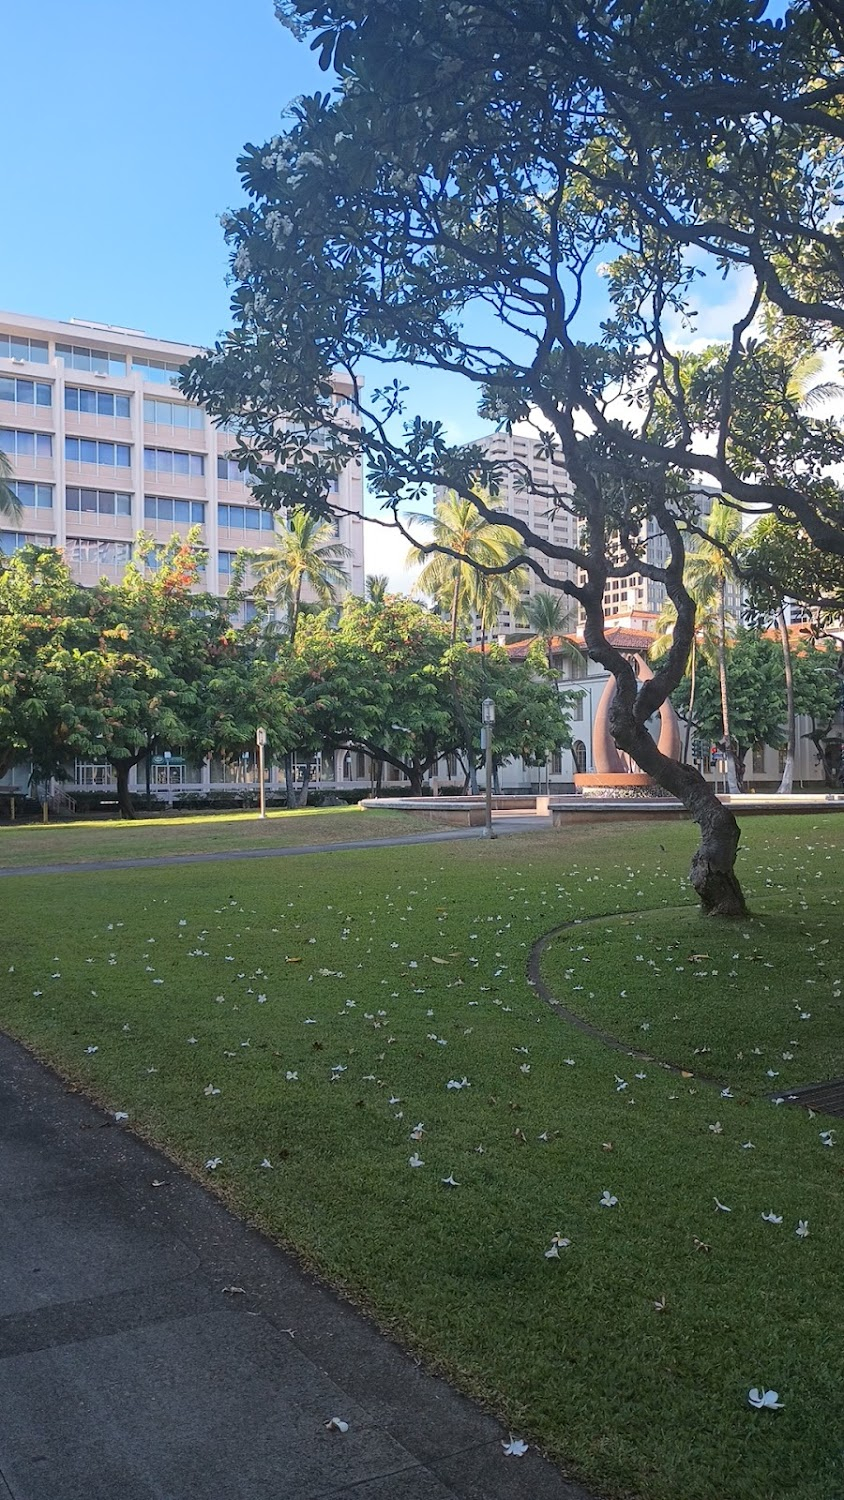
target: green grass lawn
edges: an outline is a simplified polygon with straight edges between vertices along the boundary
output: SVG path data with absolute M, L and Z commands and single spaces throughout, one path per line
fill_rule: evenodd
M 662 1500 L 835 1500 L 844 1493 L 844 1342 L 842 1147 L 819 1136 L 836 1123 L 765 1099 L 779 1053 L 782 1081 L 804 1081 L 837 1070 L 841 1055 L 843 821 L 785 817 L 747 822 L 740 871 L 758 917 L 720 929 L 691 913 L 685 877 L 693 834 L 688 825 L 627 826 L 285 861 L 18 879 L 3 883 L 6 929 L 0 1022 L 153 1141 L 372 1312 L 381 1323 L 601 1493 Z M 565 920 L 657 908 L 628 928 L 619 918 L 565 934 L 546 956 L 565 1003 L 662 1056 L 725 1076 L 732 1095 L 627 1059 L 573 1030 L 541 1002 L 525 979 L 529 949 L 538 936 Z M 746 1401 L 752 1385 L 777 1389 L 784 1409 L 754 1411 Z M 571 1242 L 548 1259 L 555 1234 Z
M 341 842 L 436 830 L 430 819 L 352 806 L 345 808 L 311 808 L 298 811 L 270 812 L 263 821 L 253 812 L 195 814 L 124 821 L 115 819 L 65 823 L 8 825 L 0 829 L 0 868 L 186 853 L 224 851 Z

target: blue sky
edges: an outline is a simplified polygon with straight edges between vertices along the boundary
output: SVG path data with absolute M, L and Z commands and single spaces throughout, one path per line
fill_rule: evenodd
M 0 237 L 0 306 L 18 312 L 65 319 L 75 317 L 141 329 L 155 336 L 205 345 L 228 324 L 227 257 L 218 215 L 243 199 L 235 163 L 245 141 L 263 142 L 278 128 L 285 105 L 298 94 L 327 86 L 312 54 L 275 20 L 272 0 L 76 0 L 29 0 L 29 4 L 3 7 L 3 59 L 4 149 L 0 158 L 0 201 L 4 231 Z M 452 440 L 468 440 L 484 429 L 475 414 L 475 396 L 467 384 L 421 373 L 412 383 L 423 414 L 447 420 Z M 369 529 L 372 538 L 366 566 L 399 578 L 404 547 Z

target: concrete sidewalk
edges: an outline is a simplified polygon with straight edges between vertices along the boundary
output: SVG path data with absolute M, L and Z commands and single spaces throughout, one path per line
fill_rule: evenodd
M 290 1258 L 228 1213 L 213 1196 L 57 1080 L 14 1043 L 0 1036 L 0 1495 L 6 1500 L 444 1500 L 589 1500 L 532 1451 L 522 1458 L 503 1456 L 500 1426 L 444 1383 L 428 1375 L 353 1309 L 305 1275 Z M 335 1415 L 350 1423 L 345 1435 L 326 1431 L 324 1423 Z

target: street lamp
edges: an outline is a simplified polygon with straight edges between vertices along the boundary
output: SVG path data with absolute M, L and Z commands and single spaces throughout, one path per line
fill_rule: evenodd
M 492 829 L 492 756 L 493 730 L 495 722 L 495 704 L 493 699 L 485 698 L 482 703 L 482 747 L 485 753 L 485 837 L 489 839 L 494 837 Z
M 267 740 L 266 729 L 258 726 L 256 733 L 256 738 L 258 753 L 259 797 L 259 819 L 266 819 L 265 761 L 265 749 Z

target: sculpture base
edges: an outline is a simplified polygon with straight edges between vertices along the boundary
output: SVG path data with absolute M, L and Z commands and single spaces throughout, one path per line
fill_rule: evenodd
M 573 779 L 577 793 L 585 798 L 599 798 L 607 800 L 652 800 L 671 796 L 665 790 L 657 785 L 648 775 L 641 773 L 575 773 Z

